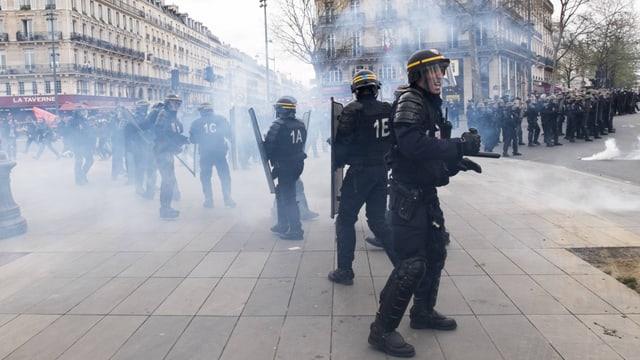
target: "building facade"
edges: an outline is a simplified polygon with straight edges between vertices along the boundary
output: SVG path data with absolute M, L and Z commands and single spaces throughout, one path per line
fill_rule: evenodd
M 524 97 L 531 92 L 548 92 L 552 66 L 552 22 L 553 6 L 549 0 L 487 0 L 477 1 L 431 0 L 317 0 L 316 4 L 321 14 L 317 22 L 319 75 L 324 94 L 340 98 L 350 98 L 349 83 L 354 73 L 362 69 L 373 70 L 383 82 L 382 97 L 390 101 L 397 86 L 406 82 L 406 61 L 413 52 L 423 49 L 436 48 L 452 60 L 451 66 L 456 79 L 455 86 L 446 89 L 445 98 L 465 102 L 471 99 L 477 100 L 506 95 Z M 474 94 L 473 72 L 479 84 Z
M 54 112 L 66 104 L 84 103 L 92 107 L 109 107 L 133 104 L 136 100 L 143 99 L 153 102 L 161 101 L 169 94 L 177 94 L 182 97 L 187 108 L 208 101 L 224 112 L 229 107 L 267 101 L 264 87 L 265 69 L 257 64 L 256 60 L 222 42 L 202 23 L 181 12 L 178 7 L 158 0 L 0 0 L 0 109 L 29 111 L 30 107 L 37 106 Z M 283 87 L 293 87 L 297 85 L 285 79 Z

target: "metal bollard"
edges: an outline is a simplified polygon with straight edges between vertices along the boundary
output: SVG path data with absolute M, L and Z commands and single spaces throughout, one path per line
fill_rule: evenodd
M 10 175 L 12 168 L 16 165 L 15 161 L 9 160 L 7 155 L 4 151 L 0 151 L 0 239 L 6 238 L 23 234 L 27 231 L 27 223 L 20 213 L 20 209 L 13 199 L 10 184 Z

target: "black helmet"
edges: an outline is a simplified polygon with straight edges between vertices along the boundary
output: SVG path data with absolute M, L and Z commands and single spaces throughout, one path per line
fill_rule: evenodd
M 370 87 L 373 95 L 377 96 L 378 89 L 380 88 L 381 84 L 376 75 L 372 71 L 368 70 L 359 70 L 354 76 L 352 80 L 351 87 L 351 92 L 358 94 L 358 90 L 366 87 Z
M 274 105 L 274 108 L 278 116 L 284 115 L 286 116 L 291 114 L 295 114 L 297 101 L 294 97 L 290 96 L 284 96 L 279 98 Z
M 213 112 L 213 106 L 212 104 L 208 102 L 204 102 L 198 107 L 198 111 L 201 113 L 206 113 Z
M 433 65 L 437 65 L 443 72 L 450 64 L 450 59 L 446 58 L 436 49 L 431 49 L 427 50 L 421 50 L 416 52 L 410 56 L 407 62 L 407 71 L 409 84 L 419 80 L 423 75 L 427 69 L 431 68 Z
M 164 101 L 165 105 L 172 101 L 174 101 L 181 105 L 182 101 L 179 96 L 174 94 L 171 94 L 167 96 Z

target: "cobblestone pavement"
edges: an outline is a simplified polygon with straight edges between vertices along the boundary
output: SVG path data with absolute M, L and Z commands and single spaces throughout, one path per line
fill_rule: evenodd
M 310 207 L 322 215 L 304 223 L 304 241 L 282 241 L 270 232 L 272 199 L 259 166 L 232 172 L 236 209 L 223 208 L 218 182 L 214 182 L 214 209 L 203 209 L 199 181 L 179 166 L 177 170 L 182 199 L 174 205 L 182 213 L 175 222 L 158 219 L 159 202 L 139 198 L 124 179 L 112 180 L 109 161 L 97 161 L 86 186 L 74 186 L 71 160 L 46 153 L 39 161 L 21 153 L 11 179 L 13 195 L 28 223 L 28 233 L 0 241 L 0 359 L 222 359 L 227 360 L 298 359 L 386 359 L 367 344 L 368 327 L 375 314 L 378 295 L 392 267 L 381 250 L 369 248 L 363 239 L 370 234 L 362 215 L 359 223 L 354 286 L 334 285 L 326 279 L 335 262 L 334 227 L 329 215 L 328 153 L 309 158 L 303 176 Z M 565 250 L 574 246 L 640 246 L 640 188 L 635 185 L 536 162 L 512 159 L 479 159 L 485 172 L 459 174 L 440 193 L 451 238 L 437 309 L 456 318 L 459 325 L 455 332 L 412 330 L 405 319 L 398 330 L 417 348 L 417 359 L 581 359 L 640 359 L 640 295 Z

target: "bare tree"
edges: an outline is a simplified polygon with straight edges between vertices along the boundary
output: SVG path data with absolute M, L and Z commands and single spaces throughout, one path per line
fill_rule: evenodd
M 555 33 L 553 37 L 553 55 L 552 53 L 553 67 L 551 81 L 552 86 L 555 86 L 557 75 L 556 68 L 559 60 L 563 58 L 571 48 L 575 40 L 581 35 L 585 33 L 588 28 L 585 19 L 580 14 L 592 0 L 555 0 L 560 5 L 558 13 L 558 20 L 555 26 Z M 571 34 L 568 35 L 566 30 L 572 28 Z
M 589 58 L 588 65 L 593 73 L 596 87 L 622 87 L 632 85 L 634 78 L 633 74 L 637 68 L 640 58 L 640 36 L 637 32 L 639 22 L 637 14 L 633 12 L 633 5 L 632 0 L 601 0 L 591 4 L 589 11 L 582 15 L 590 30 L 588 34 L 583 37 L 584 41 L 589 45 Z
M 321 75 L 321 69 L 319 59 L 320 54 L 319 50 L 326 46 L 327 32 L 319 31 L 318 22 L 330 16 L 326 11 L 331 8 L 338 9 L 344 8 L 347 0 L 279 0 L 279 11 L 275 21 L 272 23 L 271 31 L 283 46 L 286 51 L 304 63 L 311 64 L 314 68 L 316 80 Z

